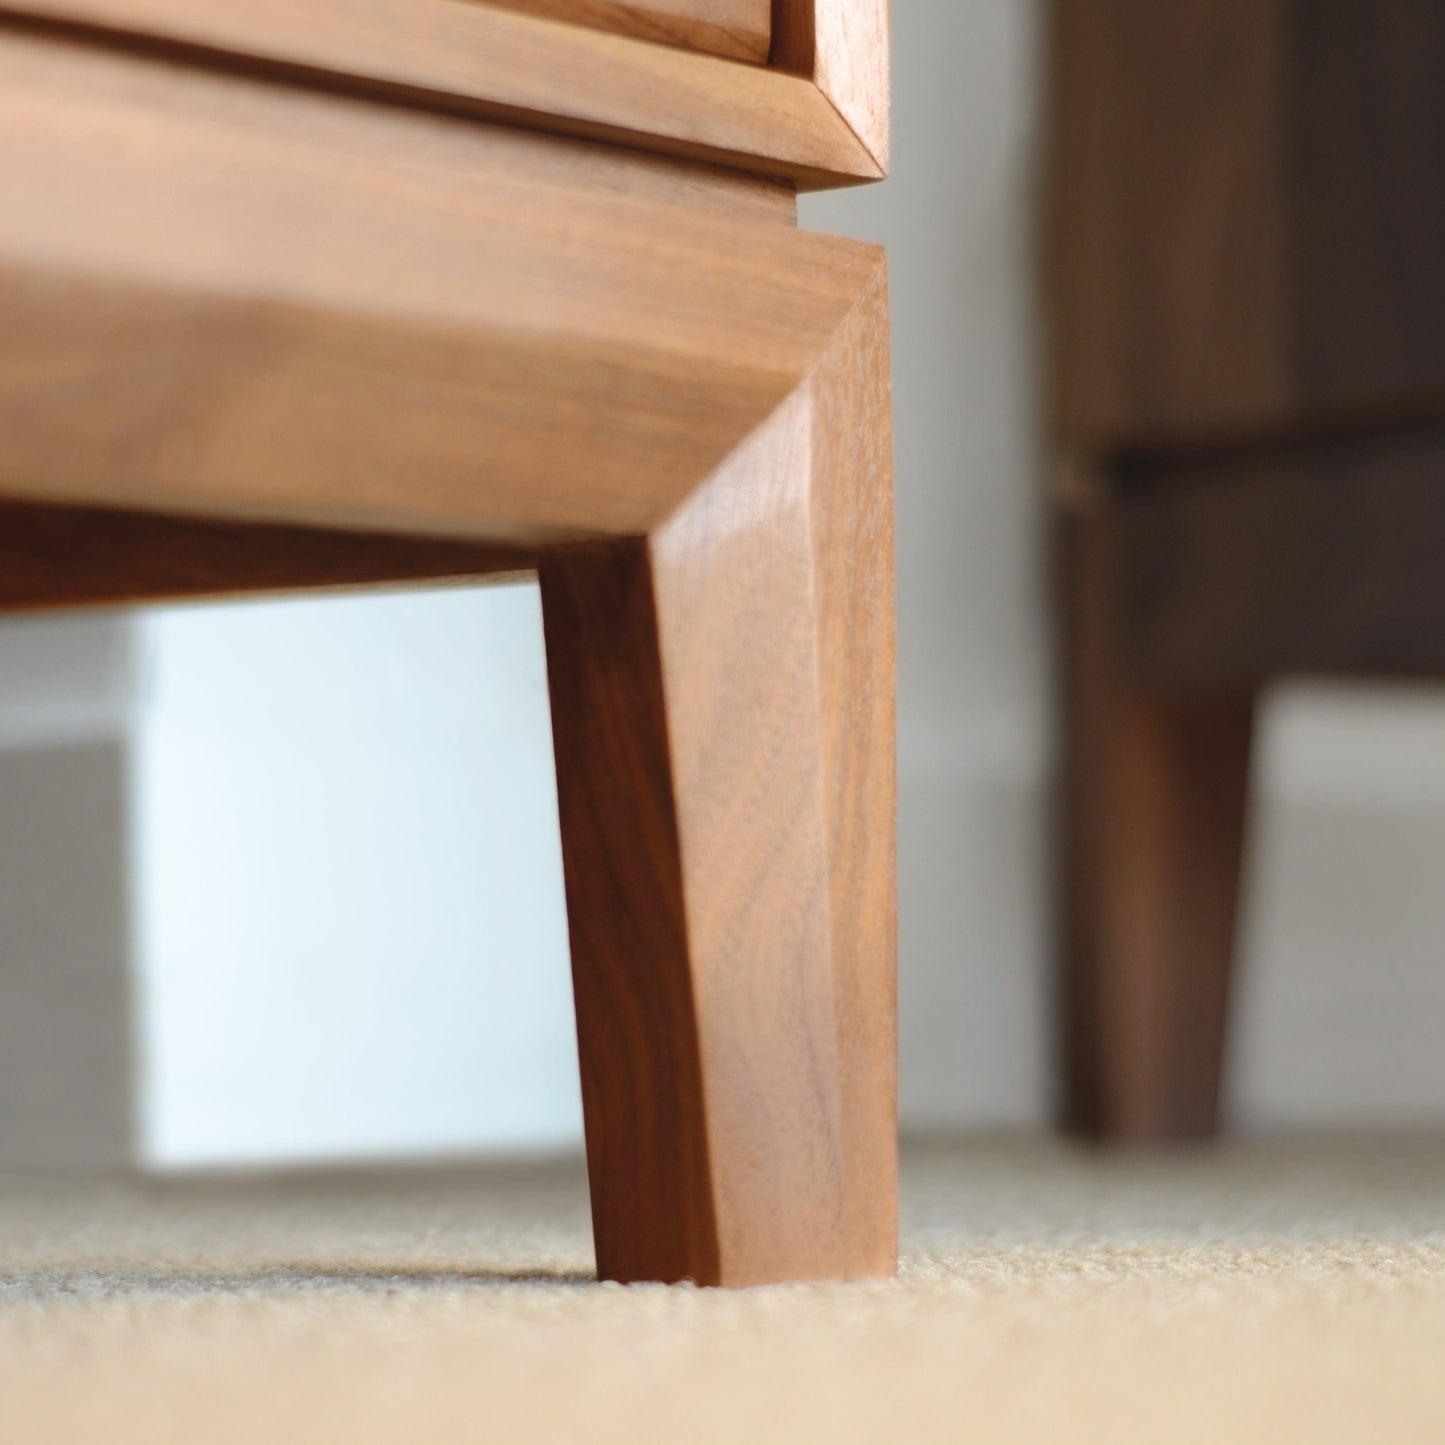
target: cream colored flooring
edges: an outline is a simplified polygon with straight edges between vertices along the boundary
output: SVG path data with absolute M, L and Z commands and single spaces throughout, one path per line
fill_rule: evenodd
M 113 1182 L 100 1186 L 0 1182 L 0 1442 L 153 1442 L 785 1441 L 1192 1442 L 1445 1441 L 1445 1138 L 1264 1141 L 1214 1155 L 1112 1160 L 1041 1142 L 977 1141 L 911 1148 L 905 1157 L 905 1265 L 896 1284 L 800 1286 L 736 1292 L 592 1283 L 583 1176 L 577 1163 L 226 1181 Z

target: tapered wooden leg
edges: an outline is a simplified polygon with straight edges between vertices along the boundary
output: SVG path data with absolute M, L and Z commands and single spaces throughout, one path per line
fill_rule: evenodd
M 1253 713 L 1252 695 L 1155 693 L 1128 676 L 1116 533 L 1100 518 L 1080 517 L 1065 521 L 1061 543 L 1065 695 L 1062 1020 L 1066 1127 L 1097 1138 L 1138 1142 L 1207 1138 L 1217 1130 L 1246 808 Z
M 542 559 L 542 583 L 598 1271 L 603 1278 L 731 1284 L 892 1274 L 896 1261 L 895 906 L 892 559 L 882 288 L 866 297 L 810 380 L 668 521 L 648 537 L 559 549 Z

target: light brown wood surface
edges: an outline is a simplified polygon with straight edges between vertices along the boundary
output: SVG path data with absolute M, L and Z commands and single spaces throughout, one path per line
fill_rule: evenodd
M 613 150 L 185 69 L 171 63 L 10 36 L 0 51 L 0 404 L 0 478 L 29 498 L 346 527 L 399 528 L 528 544 L 597 533 L 640 535 L 661 519 L 805 378 L 879 262 L 873 247 L 796 231 L 789 196 L 770 185 Z
M 337 91 L 310 72 L 252 74 L 179 51 L 93 41 L 70 28 L 0 26 L 0 566 L 14 563 L 0 607 L 505 572 L 535 562 L 542 579 L 599 1268 L 604 1277 L 732 1283 L 890 1275 L 897 1259 L 892 538 L 885 277 L 876 247 L 797 231 L 793 188 L 772 180 L 396 103 Z M 493 10 L 539 42 L 524 71 L 535 82 L 560 35 L 764 77 L 835 111 L 812 81 Z
M 243 57 L 307 83 L 321 77 L 390 95 L 396 99 L 748 169 L 816 188 L 876 179 L 882 175 L 877 138 L 861 139 L 810 75 L 745 64 L 464 0 L 251 0 L 245 5 L 216 5 L 207 0 L 9 0 L 0 15 L 30 16 L 127 36 L 145 37 L 187 47 L 192 64 L 214 57 Z M 886 47 L 876 45 L 869 72 L 886 74 Z
M 639 38 L 737 59 L 763 63 L 768 58 L 771 35 L 771 0 L 473 0 L 501 7 L 589 26 Z
M 880 282 L 866 292 L 809 381 L 649 538 L 552 550 L 541 567 L 598 1266 L 606 1277 L 751 1284 L 797 1277 L 891 1276 L 896 1262 L 896 1168 L 892 551 L 884 304 Z
M 811 77 L 853 131 L 885 174 L 890 164 L 889 123 L 889 0 L 776 0 L 775 11 L 774 57 L 779 65 Z

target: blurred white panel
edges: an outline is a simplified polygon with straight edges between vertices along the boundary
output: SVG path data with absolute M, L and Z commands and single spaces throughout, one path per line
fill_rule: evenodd
M 1361 680 L 1353 683 L 1297 682 L 1275 689 L 1268 701 L 1261 726 L 1258 783 L 1270 796 L 1310 805 L 1333 805 L 1352 810 L 1445 809 L 1445 689 L 1438 684 L 1383 684 Z
M 431 1153 L 572 1143 L 580 1136 L 580 1109 L 539 603 L 536 586 L 176 609 L 147 619 L 147 704 L 138 745 L 138 864 L 146 1067 L 144 1146 L 148 1161 L 165 1166 Z
M 1247 1127 L 1438 1125 L 1445 1116 L 1445 1054 L 1440 1045 L 1445 989 L 1445 810 L 1385 802 L 1287 801 L 1260 809 L 1241 946 L 1230 1095 L 1232 1117 Z

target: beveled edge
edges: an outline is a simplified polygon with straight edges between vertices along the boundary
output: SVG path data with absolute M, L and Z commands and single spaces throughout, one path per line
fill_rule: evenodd
M 166 60 L 11 33 L 0 40 L 0 315 L 0 495 L 20 501 L 539 548 L 589 537 L 644 535 L 660 523 L 805 380 L 884 262 L 877 246 L 801 231 L 763 195 L 769 184 L 495 126 L 470 126 L 240 76 L 214 76 Z
M 817 12 L 777 1 L 774 59 L 768 66 L 739 62 L 461 0 L 253 0 L 243 5 L 218 5 L 209 0 L 2 0 L 0 24 L 41 23 L 94 42 L 183 48 L 195 62 L 245 63 L 299 80 L 367 90 L 409 103 L 611 142 L 786 179 L 803 191 L 845 186 L 883 179 L 887 163 L 887 0 L 809 0 Z M 415 24 L 420 6 L 426 5 L 427 25 Z

